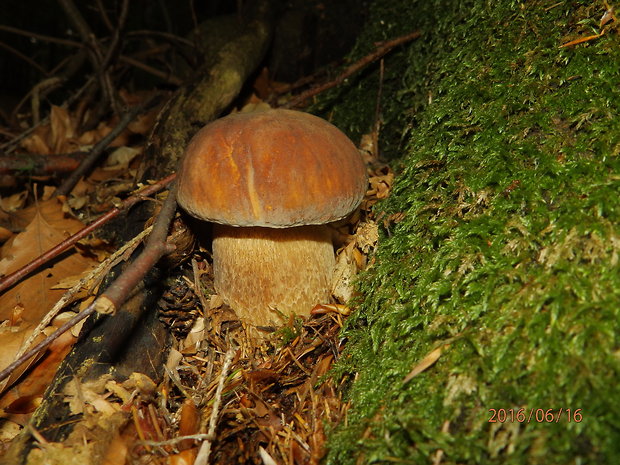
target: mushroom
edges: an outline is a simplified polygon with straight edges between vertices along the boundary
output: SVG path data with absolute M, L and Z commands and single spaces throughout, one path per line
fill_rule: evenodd
M 178 176 L 178 203 L 187 212 L 196 218 L 214 223 L 212 245 L 214 285 L 216 291 L 244 322 L 257 326 L 269 325 L 290 314 L 308 315 L 314 305 L 329 300 L 335 261 L 331 232 L 327 224 L 344 218 L 357 208 L 365 194 L 367 183 L 366 169 L 354 144 L 337 128 L 321 118 L 302 112 L 278 109 L 271 109 L 261 112 L 232 114 L 206 125 L 190 141 L 180 165 Z

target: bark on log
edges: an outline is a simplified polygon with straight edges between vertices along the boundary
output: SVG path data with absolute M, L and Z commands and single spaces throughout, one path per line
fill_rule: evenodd
M 18 464 L 40 463 L 41 453 L 31 431 L 37 431 L 49 441 L 59 442 L 65 440 L 80 422 L 81 415 L 71 415 L 64 391 L 68 383 L 76 378 L 82 383 L 108 374 L 121 382 L 134 372 L 142 372 L 157 381 L 161 376 L 169 335 L 158 319 L 155 311 L 155 303 L 161 294 L 168 269 L 154 268 L 145 279 L 143 288 L 134 290 L 132 297 L 115 316 L 97 315 L 87 320 L 78 342 L 62 364 L 31 421 L 32 429 L 26 429 L 13 443 L 0 462 L 13 465 Z M 195 131 L 225 110 L 239 93 L 244 83 L 261 61 L 267 49 L 271 37 L 272 23 L 269 0 L 261 1 L 251 21 L 235 30 L 228 27 L 229 35 L 216 52 L 211 49 L 210 57 L 200 68 L 195 81 L 179 90 L 164 109 L 150 139 L 146 161 L 140 175 L 141 180 L 158 179 L 174 171 L 185 146 Z M 109 441 L 114 437 L 114 433 L 129 420 L 129 413 L 124 413 L 105 425 L 106 430 L 98 433 L 98 441 L 65 447 L 63 453 L 46 456 L 46 463 L 68 463 L 77 456 L 88 457 L 87 463 L 100 463 Z M 124 237 L 129 238 L 137 234 L 151 215 L 152 202 L 143 202 L 127 215 Z M 123 266 L 118 266 L 111 274 L 117 276 Z

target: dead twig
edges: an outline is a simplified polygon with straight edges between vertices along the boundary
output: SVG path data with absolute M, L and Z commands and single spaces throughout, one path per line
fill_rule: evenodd
M 152 75 L 157 77 L 170 84 L 178 86 L 182 85 L 182 80 L 169 73 L 160 70 L 153 67 L 133 58 L 123 55 L 119 56 L 119 61 L 126 63 L 126 64 L 142 70 Z
M 144 189 L 123 201 L 119 207 L 115 207 L 107 213 L 96 220 L 89 225 L 46 252 L 25 266 L 6 276 L 0 280 L 0 292 L 4 291 L 38 268 L 59 255 L 71 247 L 80 240 L 87 236 L 102 225 L 145 198 L 161 190 L 175 179 L 176 174 L 173 174 Z
M 99 75 L 108 68 L 115 58 L 128 65 L 138 68 L 167 82 L 177 86 L 181 84 L 181 80 L 177 77 L 148 65 L 134 58 L 119 54 L 121 39 L 121 31 L 125 25 L 128 13 L 129 1 L 125 0 L 122 5 L 117 28 L 113 28 L 109 24 L 109 28 L 113 34 L 111 39 L 101 39 L 104 43 L 109 41 L 106 54 L 99 65 Z M 35 97 L 42 97 L 65 82 L 75 72 L 67 72 L 57 77 L 58 70 L 67 61 L 73 60 L 77 56 L 73 56 L 66 59 L 54 69 L 48 72 L 41 68 L 42 72 L 53 77 L 42 81 L 38 84 L 22 99 L 13 112 L 13 116 L 23 104 L 25 99 L 36 93 Z M 88 48 L 82 43 L 76 41 L 49 36 L 9 26 L 0 25 L 0 30 L 30 38 L 80 49 L 80 54 L 84 54 Z M 126 36 L 141 36 L 148 35 L 159 36 L 170 42 L 191 46 L 194 45 L 186 39 L 165 32 L 141 30 L 129 32 Z M 38 124 L 38 99 L 33 97 L 32 106 L 34 124 Z M 107 25 L 109 20 L 101 2 L 97 2 L 104 21 Z M 105 81 L 110 94 L 111 82 Z M 114 108 L 116 112 L 120 113 L 118 108 Z
M 323 79 L 327 72 L 327 68 L 333 68 L 339 66 L 340 63 L 334 62 L 308 76 L 304 76 L 292 83 L 279 86 L 276 90 L 275 88 L 269 97 L 268 102 L 273 106 L 277 106 L 277 98 L 282 95 L 296 91 L 296 90 Z
M 25 153 L 20 153 L 17 155 L 8 155 L 0 152 L 0 175 L 17 175 L 42 176 L 60 173 L 65 173 L 74 171 L 79 165 L 86 155 L 86 152 L 77 152 L 62 154 L 54 154 L 48 155 Z
M 137 105 L 129 111 L 125 113 L 115 128 L 95 145 L 86 158 L 82 162 L 78 168 L 70 175 L 54 193 L 55 196 L 67 195 L 79 181 L 81 177 L 87 173 L 93 166 L 105 149 L 139 114 L 144 112 L 153 107 L 159 100 L 159 94 L 143 104 Z
M 96 312 L 112 314 L 123 304 L 133 289 L 144 277 L 160 258 L 171 251 L 172 246 L 166 242 L 169 226 L 176 209 L 176 199 L 177 183 L 173 181 L 167 197 L 153 226 L 152 231 L 148 238 L 144 249 L 140 254 L 106 290 L 92 303 L 80 313 L 66 322 L 59 328 L 0 372 L 0 382 L 10 376 L 19 366 L 44 349 L 61 335 L 78 323 Z
M 95 312 L 95 302 L 94 302 L 83 311 L 63 324 L 54 332 L 14 361 L 0 372 L 0 382 L 9 377 L 15 370 L 32 357 L 36 355 L 46 348 L 61 335 Z
M 102 2 L 102 0 L 96 0 L 97 6 L 99 11 L 101 15 L 101 18 L 103 22 L 106 26 L 110 32 L 114 32 L 114 28 L 105 8 Z
M 183 37 L 177 35 L 162 31 L 150 30 L 136 30 L 127 33 L 127 37 L 138 36 L 138 37 L 145 36 L 150 36 L 161 37 L 165 39 L 170 42 L 182 44 L 192 48 L 196 45 L 191 41 Z
M 34 125 L 38 124 L 40 120 L 40 114 L 39 110 L 40 106 L 40 101 L 41 93 L 52 90 L 59 87 L 63 83 L 63 79 L 59 77 L 55 76 L 50 78 L 45 79 L 34 86 L 31 91 L 32 95 L 31 103 L 32 119 Z
M 84 49 L 80 49 L 77 53 L 61 61 L 50 73 L 54 77 L 45 79 L 34 86 L 19 102 L 14 108 L 11 113 L 11 121 L 17 121 L 18 117 L 19 111 L 29 98 L 31 101 L 31 108 L 34 128 L 40 124 L 39 107 L 42 99 L 57 88 L 60 87 L 79 70 L 86 56 Z M 89 78 L 86 85 L 79 90 L 78 94 L 82 93 L 86 87 L 92 83 L 92 78 Z M 67 67 L 65 71 L 61 73 L 59 72 L 63 67 Z
M 211 444 L 215 437 L 215 429 L 217 424 L 217 420 L 219 416 L 223 390 L 230 366 L 236 349 L 231 345 L 226 354 L 222 367 L 211 413 L 209 423 L 207 434 L 207 439 L 202 443 L 194 463 L 196 465 L 207 465 L 211 451 Z
M 3 31 L 19 35 L 25 36 L 30 38 L 48 42 L 55 43 L 62 45 L 81 48 L 82 44 L 78 42 L 66 39 L 63 39 L 45 35 L 5 25 L 0 25 L 0 31 Z
M 0 48 L 3 48 L 16 56 L 26 62 L 31 66 L 36 69 L 45 76 L 49 75 L 48 71 L 46 70 L 34 61 L 22 53 L 10 46 L 0 41 Z
M 359 60 L 348 67 L 339 75 L 333 80 L 307 90 L 291 100 L 282 106 L 284 108 L 292 108 L 300 105 L 310 98 L 339 85 L 349 77 L 356 73 L 371 63 L 382 57 L 396 47 L 412 40 L 419 38 L 422 34 L 419 30 L 392 40 L 379 44 L 375 51 Z

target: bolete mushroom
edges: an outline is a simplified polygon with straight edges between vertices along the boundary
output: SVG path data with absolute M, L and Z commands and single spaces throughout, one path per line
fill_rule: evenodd
M 257 327 L 279 322 L 278 313 L 307 315 L 315 304 L 327 301 L 330 295 L 335 258 L 330 231 L 326 224 L 343 218 L 357 208 L 365 194 L 367 183 L 366 169 L 354 144 L 337 128 L 321 118 L 302 112 L 278 109 L 252 113 L 238 113 L 224 117 L 205 126 L 190 141 L 180 165 L 178 176 L 178 204 L 193 217 L 214 223 L 212 244 L 214 284 L 217 292 L 242 320 Z

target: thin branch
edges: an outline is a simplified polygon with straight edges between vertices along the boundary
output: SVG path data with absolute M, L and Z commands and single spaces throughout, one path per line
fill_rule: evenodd
M 167 39 L 168 41 L 180 43 L 185 45 L 189 47 L 194 47 L 195 43 L 187 39 L 167 32 L 151 30 L 135 30 L 127 33 L 127 37 L 139 36 L 158 36 Z
M 176 174 L 173 174 L 144 189 L 122 202 L 120 206 L 114 208 L 84 228 L 57 245 L 23 267 L 8 275 L 0 280 L 0 292 L 2 292 L 10 287 L 32 272 L 70 248 L 80 240 L 90 234 L 102 225 L 145 198 L 161 190 L 175 179 Z
M 3 31 L 36 39 L 47 42 L 56 43 L 62 45 L 81 48 L 83 45 L 78 42 L 66 39 L 58 38 L 37 33 L 30 31 L 24 30 L 10 26 L 4 25 L 0 25 L 0 31 Z
M 133 58 L 127 56 L 121 55 L 119 58 L 120 61 L 140 69 L 159 78 L 168 83 L 179 86 L 182 84 L 182 80 L 175 76 L 165 72 L 159 70 L 151 66 L 141 62 Z
M 50 75 L 55 76 L 44 80 L 36 84 L 20 101 L 14 108 L 11 113 L 11 117 L 14 121 L 18 119 L 17 115 L 20 109 L 30 97 L 31 99 L 31 106 L 34 126 L 38 125 L 39 119 L 39 101 L 58 87 L 61 86 L 79 70 L 86 56 L 86 48 L 80 48 L 77 53 L 64 59 L 50 71 Z M 87 79 L 87 87 L 92 81 L 92 77 Z M 66 65 L 66 69 L 62 73 L 58 72 Z M 84 86 L 79 92 L 83 92 Z
M 28 63 L 28 64 L 36 69 L 45 76 L 49 75 L 48 71 L 46 70 L 31 59 L 12 47 L 0 41 L 0 48 L 4 48 L 24 61 Z
M 114 31 L 111 42 L 108 47 L 107 53 L 102 61 L 100 69 L 103 71 L 110 65 L 112 59 L 117 52 L 120 44 L 121 32 L 124 28 L 126 21 L 128 12 L 128 8 L 129 0 L 123 0 L 120 14 L 117 26 Z
M 94 45 L 93 42 L 95 36 L 90 27 L 75 5 L 72 0 L 58 0 L 65 13 L 69 18 L 70 21 L 74 26 L 85 44 Z
M 356 73 L 371 63 L 384 56 L 394 48 L 400 45 L 420 37 L 422 35 L 418 30 L 387 42 L 381 43 L 374 52 L 364 57 L 348 67 L 339 75 L 333 80 L 305 91 L 282 106 L 284 108 L 292 108 L 300 105 L 310 98 L 339 85 L 349 77 Z
M 298 89 L 307 86 L 312 83 L 319 81 L 327 73 L 326 69 L 330 68 L 332 69 L 340 65 L 339 63 L 333 62 L 322 68 L 310 75 L 301 77 L 295 82 L 287 84 L 278 84 L 277 89 L 273 89 L 270 93 L 269 102 L 273 106 L 277 105 L 278 96 L 293 92 Z
M 40 82 L 32 88 L 31 93 L 32 93 L 31 106 L 33 124 L 36 125 L 40 120 L 40 114 L 39 110 L 40 106 L 40 98 L 42 94 L 46 91 L 50 91 L 62 85 L 63 83 L 63 79 L 55 76 L 55 77 L 48 78 Z
M 144 277 L 163 255 L 171 251 L 172 246 L 166 242 L 167 233 L 173 216 L 176 210 L 176 199 L 177 183 L 173 182 L 170 188 L 169 193 L 154 224 L 143 251 L 103 293 L 92 303 L 80 313 L 66 322 L 59 328 L 0 372 L 0 382 L 5 379 L 22 364 L 47 347 L 61 335 L 86 318 L 96 312 L 111 314 L 121 307 L 133 289 Z
M 236 350 L 231 344 L 225 356 L 221 371 L 217 388 L 214 399 L 213 407 L 211 412 L 207 434 L 207 439 L 202 443 L 193 465 L 207 465 L 209 461 L 209 457 L 211 452 L 211 448 L 212 442 L 215 438 L 215 431 L 220 410 L 223 390 L 226 378 Z
M 113 32 L 114 28 L 105 8 L 102 2 L 102 0 L 96 0 L 97 6 L 99 11 L 101 15 L 101 18 L 104 23 L 110 32 Z

